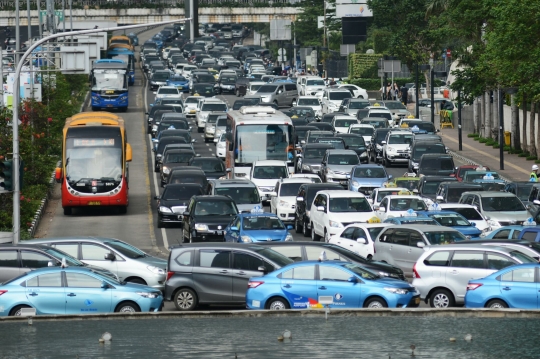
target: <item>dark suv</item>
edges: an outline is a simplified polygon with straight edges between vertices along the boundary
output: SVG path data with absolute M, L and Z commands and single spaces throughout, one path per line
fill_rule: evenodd
M 423 197 L 426 197 L 432 200 L 436 200 L 437 191 L 441 183 L 446 182 L 457 182 L 457 179 L 453 177 L 443 176 L 422 176 L 419 181 L 418 188 L 418 194 Z
M 379 163 L 379 161 L 382 161 L 383 147 L 382 141 L 385 141 L 388 132 L 392 130 L 389 128 L 376 128 L 372 135 L 371 139 L 367 147 L 369 160 L 372 162 Z
M 243 77 L 244 78 L 239 78 L 236 80 L 235 87 L 235 93 L 237 97 L 244 96 L 245 96 L 247 91 L 247 87 L 249 86 L 250 80 L 249 78 Z
M 199 242 L 224 241 L 224 230 L 238 212 L 237 206 L 232 198 L 228 196 L 216 195 L 205 195 L 201 196 L 193 196 L 190 201 L 186 212 L 183 213 L 183 242 Z
M 308 183 L 300 186 L 296 201 L 295 216 L 295 227 L 296 233 L 303 233 L 303 237 L 309 237 L 311 232 L 310 223 L 310 217 L 309 210 L 317 192 L 324 190 L 343 190 L 343 187 L 338 183 Z
M 447 154 L 433 153 L 423 154 L 420 159 L 418 171 L 418 175 L 431 176 L 448 176 L 455 175 L 455 167 L 452 155 Z
M 245 306 L 245 297 L 250 277 L 260 276 L 292 263 L 292 260 L 268 248 L 250 244 L 226 243 L 201 243 L 197 244 L 186 244 L 171 248 L 168 260 L 168 269 L 167 280 L 165 284 L 165 300 L 172 300 L 179 311 L 192 311 L 200 304 L 229 304 Z

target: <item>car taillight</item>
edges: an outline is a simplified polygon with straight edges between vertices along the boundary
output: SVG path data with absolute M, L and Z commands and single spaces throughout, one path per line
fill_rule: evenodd
M 264 283 L 263 281 L 249 281 L 248 284 L 248 288 L 256 288 Z
M 0 296 L 9 291 L 6 290 L 0 290 Z
M 416 262 L 413 266 L 413 278 L 421 278 L 421 277 L 417 271 L 416 268 Z
M 483 285 L 479 283 L 469 283 L 467 286 L 467 290 L 474 290 L 480 287 L 481 286 Z
M 168 271 L 167 274 L 166 280 L 168 281 L 174 274 L 174 272 L 170 271 Z

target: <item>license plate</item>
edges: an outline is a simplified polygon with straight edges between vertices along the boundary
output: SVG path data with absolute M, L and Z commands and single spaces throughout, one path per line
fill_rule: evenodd
M 420 304 L 420 297 L 416 297 L 418 298 L 415 298 L 415 304 Z
M 87 205 L 93 206 L 97 206 L 101 205 L 101 202 L 99 201 L 91 201 L 87 203 L 89 204 Z
M 113 107 L 113 105 L 112 104 L 108 104 L 107 107 Z
M 222 235 L 225 233 L 222 231 L 216 231 L 216 233 L 215 231 L 216 235 Z
M 349 184 L 348 183 L 348 181 L 340 181 L 340 184 L 345 185 Z

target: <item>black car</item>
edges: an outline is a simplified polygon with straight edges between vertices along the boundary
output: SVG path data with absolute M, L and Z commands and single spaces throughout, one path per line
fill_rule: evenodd
M 311 125 L 304 125 L 298 126 L 294 125 L 296 139 L 295 137 L 295 143 L 298 147 L 301 143 L 301 141 L 305 141 L 306 135 L 308 131 L 316 131 L 320 130 L 316 127 Z
M 169 184 L 160 196 L 155 196 L 154 199 L 157 200 L 157 227 L 161 228 L 168 224 L 182 224 L 183 214 L 187 210 L 187 205 L 192 196 L 203 195 L 203 190 L 201 186 L 197 184 Z
M 484 191 L 484 189 L 481 185 L 473 183 L 448 181 L 440 183 L 435 196 L 437 202 L 442 203 L 459 203 L 462 193 L 472 191 Z
M 154 129 L 159 125 L 164 114 L 169 113 L 175 113 L 174 111 L 170 110 L 157 110 L 159 111 L 155 111 L 152 118 L 152 122 L 148 122 L 148 125 L 152 127 L 151 131 L 152 135 L 152 137 L 155 137 Z
M 361 119 L 360 118 L 360 123 L 363 124 L 367 124 L 372 126 L 376 129 L 383 128 L 388 128 L 388 121 L 386 118 L 382 117 L 365 117 Z
M 333 126 L 329 123 L 323 122 L 311 122 L 310 125 L 311 126 L 317 127 L 319 130 L 324 131 L 330 131 L 334 134 L 335 130 Z
M 318 260 L 323 250 L 326 254 L 328 260 L 336 260 L 352 262 L 357 264 L 371 271 L 384 277 L 388 277 L 402 280 L 406 280 L 403 271 L 399 268 L 383 262 L 370 260 L 344 248 L 333 244 L 327 243 L 307 242 L 259 242 L 256 244 L 268 247 L 277 252 L 286 256 L 295 261 Z
M 408 168 L 410 173 L 418 171 L 419 165 L 421 159 L 424 154 L 446 154 L 446 148 L 443 143 L 435 141 L 413 141 L 411 148 L 411 153 Z M 454 170 L 454 166 L 452 169 Z
M 166 105 L 155 105 L 150 108 L 149 112 L 144 113 L 148 116 L 147 119 L 147 133 L 151 134 L 153 124 L 154 114 L 158 111 L 168 110 L 168 111 L 181 113 L 182 111 L 182 107 L 178 106 Z
M 189 166 L 198 167 L 202 169 L 208 179 L 222 179 L 226 174 L 226 169 L 224 163 L 220 158 L 214 157 L 195 157 L 190 160 L 188 164 Z
M 377 163 L 380 161 L 382 161 L 383 147 L 382 141 L 384 141 L 388 132 L 392 129 L 386 128 L 376 128 L 372 135 L 370 142 L 368 146 L 368 156 L 370 161 Z
M 202 196 L 196 196 L 192 197 L 188 206 L 188 211 L 184 212 L 183 217 L 183 241 L 191 243 L 196 242 L 203 242 L 217 241 L 222 242 L 224 239 L 224 230 L 234 217 L 238 214 L 238 210 L 234 200 L 228 196 L 214 195 L 204 195 Z
M 152 130 L 153 137 L 157 137 L 164 130 L 172 130 L 176 129 L 187 130 L 192 130 L 184 114 L 180 114 L 174 113 L 175 116 L 173 117 L 164 116 L 158 125 L 154 128 Z
M 167 83 L 168 78 L 169 80 L 171 73 L 167 70 L 158 70 L 154 72 L 149 81 L 151 90 L 156 90 L 161 86 L 165 86 Z
M 444 153 L 427 153 L 422 155 L 419 162 L 418 175 L 422 175 L 443 176 L 448 176 L 455 175 L 455 167 L 453 159 L 451 155 Z
M 194 83 L 192 87 L 192 89 L 191 93 L 194 94 L 198 94 L 199 96 L 206 97 L 212 97 L 215 95 L 214 84 L 208 83 Z
M 159 164 L 161 160 L 165 146 L 175 143 L 184 144 L 186 144 L 186 140 L 184 137 L 174 136 L 170 136 L 172 137 L 167 137 L 160 140 L 157 146 L 157 148 L 152 148 L 153 153 L 154 151 L 155 161 L 155 166 L 154 171 L 159 173 L 160 169 Z
M 207 187 L 208 181 L 204 172 L 200 168 L 188 166 L 179 166 L 172 169 L 168 176 L 166 185 L 177 183 L 195 183 L 200 185 L 203 189 Z
M 163 188 L 167 181 L 169 175 L 173 169 L 182 166 L 188 166 L 189 162 L 192 158 L 196 156 L 195 152 L 191 149 L 174 148 L 170 148 L 164 150 L 159 166 L 160 166 L 160 171 L 161 185 Z
M 369 159 L 367 153 L 367 147 L 365 143 L 364 139 L 361 135 L 355 134 L 346 134 L 340 133 L 335 136 L 343 139 L 347 148 L 356 152 L 359 158 L 361 163 L 368 163 Z
M 237 76 L 224 74 L 226 75 L 221 76 L 218 81 L 218 93 L 221 94 L 226 92 L 229 93 L 234 93 L 235 91 L 235 85 L 237 80 Z
M 367 118 L 369 110 L 370 109 L 359 109 L 358 111 L 357 109 L 356 117 L 359 121 L 365 118 Z
M 302 148 L 301 154 L 296 158 L 295 171 L 297 173 L 309 173 L 318 174 L 321 166 L 322 160 L 327 150 L 335 148 L 331 144 L 323 143 L 308 143 L 310 144 L 305 144 Z
M 428 199 L 434 200 L 436 199 L 437 191 L 441 183 L 446 182 L 457 182 L 457 178 L 446 176 L 433 176 L 429 175 L 420 177 L 417 191 L 420 196 L 430 198 Z
M 343 139 L 339 137 L 320 137 L 316 139 L 315 143 L 323 143 L 332 145 L 334 149 L 348 149 Z
M 309 211 L 313 201 L 317 192 L 323 190 L 343 190 L 343 187 L 338 183 L 311 183 L 307 184 L 303 184 L 300 186 L 296 201 L 295 216 L 295 227 L 296 233 L 302 233 L 304 237 L 309 237 L 311 232 L 310 223 L 310 216 Z
M 504 190 L 505 192 L 509 192 L 514 194 L 524 203 L 529 202 L 529 197 L 532 188 L 536 183 L 528 181 L 519 181 L 517 182 L 510 182 L 505 185 Z
M 241 78 L 238 78 L 235 84 L 235 93 L 237 97 L 244 96 L 245 96 L 247 91 L 247 87 L 248 87 L 250 82 L 252 79 L 244 77 L 239 77 Z
M 291 118 L 304 118 L 308 119 L 308 123 L 309 122 L 315 121 L 315 111 L 310 107 L 296 106 L 289 109 L 289 110 L 292 114 Z
M 348 113 L 344 112 L 331 112 L 333 113 L 328 113 L 323 115 L 320 122 L 329 123 L 331 123 L 333 120 L 335 116 L 342 115 L 348 115 Z

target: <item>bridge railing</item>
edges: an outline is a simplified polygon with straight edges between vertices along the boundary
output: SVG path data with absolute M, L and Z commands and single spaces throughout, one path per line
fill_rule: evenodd
M 152 8 L 169 8 L 173 7 L 180 8 L 184 7 L 185 0 L 72 0 L 72 9 L 98 9 Z M 303 0 L 208 0 L 199 0 L 199 7 L 274 7 L 297 6 Z M 0 1 L 0 10 L 15 10 L 15 1 L 11 0 Z M 31 10 L 37 10 L 37 0 L 30 0 L 30 6 Z M 62 0 L 54 0 L 56 10 L 62 9 Z M 22 0 L 19 5 L 20 10 L 26 10 L 26 1 Z M 40 0 L 41 9 L 44 10 L 46 1 Z M 64 1 L 67 10 L 69 2 Z

